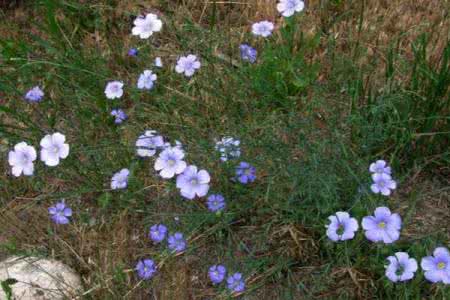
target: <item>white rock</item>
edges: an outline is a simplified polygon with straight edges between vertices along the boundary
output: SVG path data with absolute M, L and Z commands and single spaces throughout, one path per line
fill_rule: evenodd
M 48 300 L 71 299 L 80 294 L 81 288 L 81 281 L 78 275 L 69 267 L 58 261 L 49 259 L 32 257 L 20 257 L 14 256 L 0 262 L 0 281 L 4 281 L 8 279 L 15 279 L 17 282 L 11 285 L 12 293 L 12 299 L 16 300 Z M 7 299 L 6 294 L 0 286 L 0 300 Z

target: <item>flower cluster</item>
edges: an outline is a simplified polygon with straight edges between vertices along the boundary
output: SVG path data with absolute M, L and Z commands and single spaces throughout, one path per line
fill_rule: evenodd
M 232 292 L 237 293 L 242 293 L 245 289 L 245 281 L 241 273 L 235 273 L 229 275 L 226 280 L 227 288 Z M 226 278 L 227 270 L 225 266 L 221 265 L 214 265 L 209 268 L 208 275 L 213 285 L 217 285 L 223 282 Z
M 174 146 L 164 140 L 163 136 L 152 130 L 146 130 L 135 142 L 137 156 L 144 158 L 156 156 L 154 168 L 162 179 L 176 179 L 176 186 L 182 197 L 190 200 L 208 195 L 211 178 L 207 170 L 188 164 L 185 160 L 185 152 L 182 145 L 177 140 Z M 65 136 L 59 133 L 45 135 L 40 142 L 40 158 L 47 166 L 52 167 L 56 166 L 69 155 L 69 146 L 65 141 Z M 9 151 L 8 160 L 14 176 L 24 175 L 29 176 L 34 174 L 34 163 L 37 158 L 37 153 L 34 147 L 24 142 L 15 145 L 13 150 Z M 186 249 L 187 242 L 182 233 L 178 232 L 169 235 L 168 228 L 163 224 L 154 224 L 150 229 L 148 236 L 153 242 L 157 244 L 167 240 L 167 247 L 171 252 L 180 253 Z M 227 288 L 234 293 L 239 293 L 245 291 L 245 281 L 241 273 L 227 274 L 226 268 L 220 265 L 210 267 L 209 274 L 212 283 L 218 284 L 226 280 Z M 150 13 L 143 16 L 139 16 L 134 20 L 131 34 L 142 39 L 147 39 L 162 29 L 163 24 L 158 15 Z M 202 64 L 197 56 L 192 53 L 178 58 L 174 69 L 176 73 L 182 74 L 186 77 L 191 77 L 201 68 Z M 216 144 L 216 148 L 220 153 L 222 161 L 240 157 L 240 141 L 229 137 L 225 137 Z M 73 213 L 71 208 L 62 200 L 47 209 L 52 221 L 61 225 L 69 223 Z M 234 179 L 243 184 L 251 183 L 256 180 L 256 169 L 247 162 L 240 162 L 236 167 Z M 153 259 L 143 259 L 138 261 L 135 269 L 139 277 L 144 280 L 152 278 L 157 271 L 157 265 Z M 125 93 L 125 83 L 120 80 L 113 80 L 106 83 L 104 93 L 107 99 L 113 100 L 122 98 Z M 136 89 L 145 90 L 152 90 L 155 86 L 158 76 L 151 70 L 146 69 L 137 78 Z M 124 168 L 111 176 L 110 187 L 114 190 L 127 189 L 130 176 L 129 168 Z M 277 7 L 283 16 L 290 16 L 303 9 L 302 1 L 280 1 Z M 222 194 L 210 194 L 207 199 L 206 204 L 210 212 L 219 212 L 224 210 L 226 206 L 225 199 Z M 262 21 L 252 25 L 252 32 L 258 36 L 267 37 L 271 35 L 275 27 L 273 23 L 268 21 Z M 239 46 L 241 59 L 255 64 L 257 56 L 257 50 L 246 43 Z M 37 86 L 26 92 L 25 99 L 30 102 L 41 102 L 45 93 Z M 114 108 L 110 114 L 117 125 L 122 123 L 129 118 L 124 110 L 120 108 Z M 139 53 L 138 48 L 131 47 L 128 51 L 128 56 L 137 58 Z M 162 57 L 156 57 L 153 64 L 158 68 L 163 68 Z
M 365 235 L 367 239 L 373 242 L 381 242 L 385 244 L 391 244 L 399 239 L 402 222 L 400 216 L 395 213 L 391 213 L 389 209 L 385 207 L 378 207 L 375 211 L 373 216 L 364 217 L 362 221 L 362 226 L 365 231 Z M 433 283 L 442 282 L 446 284 L 450 284 L 450 253 L 446 248 L 440 247 L 434 251 L 433 256 L 427 256 L 422 259 L 421 266 L 425 273 L 425 278 Z M 402 252 L 398 252 L 393 255 L 388 257 L 389 264 L 386 268 L 386 277 L 393 282 L 397 282 L 406 281 L 412 279 L 418 268 L 416 259 L 409 257 L 408 253 Z M 355 218 L 351 218 L 347 212 L 337 212 L 336 214 L 329 217 L 330 223 L 327 227 L 327 235 L 329 239 L 335 242 L 349 240 L 354 238 L 359 226 L 358 222 Z
M 167 236 L 168 236 L 168 248 L 173 251 L 179 253 L 185 250 L 186 246 L 186 241 L 182 233 L 176 232 L 169 236 L 167 227 L 163 224 L 156 224 L 151 227 L 149 233 L 149 238 L 156 244 L 160 243 L 165 240 Z
M 167 227 L 163 224 L 156 224 L 152 226 L 151 225 L 148 236 L 155 244 L 159 244 L 167 238 L 168 245 L 168 249 L 175 253 L 179 253 L 183 252 L 186 248 L 186 241 L 182 233 L 176 231 L 173 235 L 168 235 L 168 231 Z M 143 280 L 147 280 L 153 277 L 156 272 L 156 265 L 152 259 L 146 259 L 138 261 L 135 269 L 137 273 L 139 278 Z
M 220 152 L 220 157 L 221 161 L 227 161 L 230 159 L 236 158 L 240 157 L 241 153 L 240 146 L 240 140 L 236 139 L 232 137 L 223 137 L 220 141 L 216 141 L 215 149 Z
M 437 247 L 434 251 L 432 256 L 427 256 L 422 258 L 420 266 L 424 272 L 425 278 L 432 283 L 439 283 L 450 284 L 450 253 L 448 249 L 443 247 Z M 418 266 L 417 262 L 414 258 L 410 258 L 408 254 L 404 252 L 397 252 L 394 256 L 390 256 L 386 259 L 390 262 L 386 267 L 386 277 L 393 282 L 399 282 L 411 280 L 414 276 L 414 273 L 418 270 Z
M 40 144 L 41 148 L 40 155 L 40 160 L 46 165 L 50 167 L 57 166 L 60 162 L 61 159 L 65 159 L 69 154 L 69 145 L 65 141 L 65 136 L 60 133 L 56 133 L 52 134 L 48 134 L 41 139 Z M 8 160 L 9 164 L 12 168 L 12 174 L 17 177 L 22 175 L 30 176 L 34 174 L 34 162 L 37 157 L 36 149 L 25 142 L 20 142 L 14 146 L 14 150 L 11 150 L 8 155 Z
M 371 186 L 371 190 L 376 194 L 380 193 L 385 196 L 389 196 L 391 194 L 391 190 L 395 190 L 397 185 L 395 181 L 391 178 L 391 169 L 384 160 L 378 160 L 371 164 L 369 168 L 370 172 L 372 173 L 372 177 L 373 183 Z
M 365 235 L 367 239 L 373 242 L 381 242 L 385 244 L 389 244 L 394 242 L 399 239 L 402 222 L 400 217 L 397 213 L 393 213 L 386 207 L 379 207 L 375 209 L 374 216 L 367 216 L 362 219 L 362 226 L 365 232 Z M 330 224 L 326 226 L 329 239 L 333 241 L 342 241 L 352 239 L 354 238 L 356 232 L 359 228 L 358 222 L 355 218 L 351 218 L 347 212 L 338 212 L 334 215 L 329 217 Z

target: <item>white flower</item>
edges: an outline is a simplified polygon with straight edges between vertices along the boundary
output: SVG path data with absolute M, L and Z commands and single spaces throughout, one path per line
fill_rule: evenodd
M 163 66 L 162 60 L 161 57 L 156 57 L 154 63 L 155 66 L 159 68 L 162 68 Z
M 160 171 L 160 176 L 167 179 L 171 178 L 178 174 L 182 173 L 185 169 L 187 165 L 183 159 L 185 155 L 183 151 L 178 148 L 174 147 L 170 147 L 161 152 L 158 158 L 155 162 L 154 167 L 156 171 Z
M 189 54 L 191 55 L 180 57 L 175 68 L 175 72 L 182 74 L 184 73 L 185 76 L 190 77 L 195 73 L 195 71 L 201 67 L 201 64 L 196 55 L 195 55 Z
M 186 198 L 192 200 L 197 196 L 202 197 L 207 195 L 209 188 L 210 176 L 206 170 L 200 170 L 199 172 L 196 166 L 191 165 L 185 168 L 184 172 L 177 176 L 176 183 L 176 187 L 180 189 L 181 195 Z
M 297 12 L 303 11 L 304 7 L 304 2 L 301 0 L 280 0 L 280 1 L 277 5 L 277 10 L 285 17 L 289 17 L 293 15 Z
M 119 81 L 112 81 L 107 83 L 104 93 L 108 99 L 113 99 L 122 97 L 123 93 L 123 86 L 124 86 L 123 82 Z
M 127 187 L 128 182 L 128 178 L 130 173 L 128 169 L 125 168 L 114 174 L 111 180 L 111 189 L 123 189 Z
M 8 161 L 12 169 L 12 174 L 17 177 L 21 175 L 22 173 L 27 176 L 33 175 L 34 171 L 34 166 L 33 161 L 35 161 L 37 156 L 35 148 L 33 146 L 29 146 L 26 142 L 20 142 L 14 146 L 14 150 L 10 151 L 8 155 Z
M 266 21 L 262 21 L 260 22 L 254 23 L 252 26 L 252 33 L 257 36 L 267 37 L 271 35 L 274 28 L 274 24 L 272 22 Z
M 154 80 L 155 82 L 157 78 L 157 75 L 151 72 L 153 71 L 149 70 L 143 70 L 145 71 L 141 74 L 140 75 L 138 80 L 137 87 L 140 89 L 145 89 L 149 90 L 153 88 L 154 84 Z
M 145 17 L 141 16 L 137 17 L 134 22 L 134 26 L 135 25 L 132 29 L 132 35 L 136 35 L 140 37 L 142 39 L 146 39 L 150 37 L 153 33 L 154 32 L 158 32 L 161 30 L 162 26 L 162 22 L 160 19 L 159 20 L 157 15 L 149 13 Z
M 139 136 L 139 137 L 136 142 L 137 154 L 138 156 L 145 157 L 150 157 L 155 155 L 157 148 L 165 147 L 164 146 L 164 141 L 162 136 L 158 135 L 156 131 L 152 130 L 147 130 L 143 135 Z
M 52 134 L 48 134 L 39 142 L 42 148 L 40 154 L 40 159 L 48 166 L 57 166 L 61 159 L 65 159 L 69 154 L 69 145 L 65 143 L 65 136 L 60 133 L 56 133 Z
M 220 152 L 222 161 L 226 161 L 231 158 L 237 158 L 239 157 L 241 153 L 240 148 L 240 141 L 231 137 L 223 137 L 221 141 L 216 141 L 216 144 L 215 149 Z

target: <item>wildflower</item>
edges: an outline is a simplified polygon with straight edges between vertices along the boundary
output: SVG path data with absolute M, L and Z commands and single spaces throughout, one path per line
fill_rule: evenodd
M 34 171 L 34 162 L 37 156 L 35 148 L 33 146 L 29 146 L 26 142 L 20 142 L 14 146 L 14 150 L 11 150 L 8 155 L 8 160 L 9 164 L 12 168 L 12 174 L 18 178 L 22 173 L 27 176 L 33 175 Z
M 236 168 L 236 177 L 239 182 L 245 184 L 250 183 L 255 181 L 256 177 L 256 169 L 248 163 L 246 162 L 240 162 L 240 163 Z
M 71 208 L 66 206 L 66 205 L 63 199 L 61 202 L 56 203 L 56 205 L 49 208 L 48 211 L 51 216 L 51 219 L 57 224 L 68 224 L 70 220 L 69 219 L 72 215 L 72 210 Z
M 235 273 L 227 277 L 227 288 L 233 292 L 243 292 L 245 289 L 245 282 L 241 273 Z
M 241 57 L 242 59 L 250 62 L 253 63 L 256 61 L 257 55 L 257 50 L 249 45 L 247 44 L 241 44 L 240 47 L 240 51 Z
M 395 190 L 397 186 L 396 182 L 392 179 L 390 175 L 386 174 L 378 174 L 374 173 L 372 177 L 374 182 L 371 186 L 371 188 L 372 192 L 376 194 L 380 193 L 385 196 L 389 196 L 391 194 L 391 190 Z
M 111 116 L 115 117 L 115 122 L 116 124 L 120 124 L 128 118 L 128 117 L 125 112 L 121 109 L 115 109 L 111 111 Z
M 327 231 L 326 233 L 329 239 L 335 242 L 349 240 L 354 238 L 355 234 L 359 227 L 357 220 L 355 218 L 351 218 L 347 212 L 336 212 L 336 214 L 328 217 L 331 222 L 329 225 L 326 225 Z
M 444 247 L 438 247 L 433 251 L 433 256 L 429 256 L 422 258 L 421 263 L 421 267 L 425 272 L 425 278 L 431 282 L 435 283 L 442 282 L 445 284 L 450 284 L 450 253 L 448 249 Z
M 183 72 L 186 77 L 191 77 L 196 71 L 198 69 L 202 66 L 196 55 L 195 55 L 189 54 L 191 55 L 180 57 L 174 70 L 178 73 L 183 74 Z
M 417 271 L 418 267 L 417 261 L 413 258 L 409 257 L 408 253 L 402 252 L 397 252 L 394 256 L 390 256 L 386 259 L 390 262 L 386 269 L 385 275 L 393 282 L 403 281 L 407 281 L 413 278 L 416 271 Z
M 145 259 L 139 261 L 136 266 L 136 270 L 140 279 L 147 280 L 153 277 L 156 272 L 156 265 L 152 259 Z
M 214 265 L 209 268 L 209 272 L 208 272 L 210 280 L 215 284 L 221 283 L 225 278 L 226 274 L 226 268 L 222 265 Z
M 304 2 L 301 0 L 280 0 L 280 1 L 277 5 L 277 10 L 285 17 L 289 17 L 293 15 L 297 12 L 303 11 L 304 7 Z
M 198 171 L 196 166 L 193 165 L 186 167 L 183 173 L 179 174 L 176 180 L 176 187 L 180 189 L 181 195 L 186 198 L 191 200 L 195 198 L 196 196 L 201 197 L 205 196 L 208 192 L 209 188 L 210 176 L 206 170 L 202 170 Z
M 128 169 L 125 168 L 115 173 L 113 176 L 111 180 L 111 189 L 115 190 L 116 189 L 125 189 L 127 186 L 128 182 L 128 178 L 130 173 Z
M 137 154 L 138 156 L 143 157 L 150 157 L 155 155 L 157 149 L 164 146 L 164 141 L 162 136 L 158 135 L 156 131 L 151 130 L 147 130 L 143 135 L 139 136 L 139 137 L 136 142 Z
M 262 21 L 260 22 L 254 23 L 252 26 L 252 33 L 257 36 L 267 37 L 271 35 L 274 28 L 274 24 L 272 22 L 266 21 Z
M 379 207 L 375 209 L 374 216 L 367 216 L 362 219 L 362 226 L 365 231 L 366 238 L 373 242 L 382 242 L 387 244 L 392 243 L 399 239 L 402 222 L 401 217 L 396 213 L 392 214 L 390 210 L 386 207 Z
M 124 86 L 123 82 L 119 81 L 112 81 L 107 83 L 104 93 L 108 99 L 114 99 L 122 97 L 123 93 L 123 86 Z
M 49 134 L 44 137 L 40 142 L 42 148 L 40 154 L 40 158 L 46 165 L 51 167 L 56 166 L 60 163 L 60 159 L 65 159 L 69 154 L 69 145 L 65 141 L 66 139 L 64 135 L 60 133 L 55 133 L 53 134 Z
M 44 92 L 41 90 L 39 86 L 35 86 L 26 93 L 25 98 L 27 100 L 30 102 L 40 102 L 44 96 Z
M 163 66 L 162 60 L 161 57 L 156 57 L 154 63 L 155 66 L 159 68 L 162 68 Z
M 158 17 L 157 15 L 149 13 L 145 17 L 143 16 L 138 16 L 134 21 L 134 26 L 132 29 L 132 35 L 134 35 L 138 36 L 142 39 L 146 39 L 150 37 L 154 32 L 158 32 L 161 30 L 162 26 L 162 22 Z
M 170 147 L 172 148 L 167 148 L 161 152 L 158 158 L 155 162 L 154 166 L 155 170 L 160 171 L 160 176 L 167 179 L 173 177 L 177 174 L 181 174 L 186 168 L 187 164 L 183 159 L 185 155 L 183 151 L 175 147 Z
M 384 174 L 391 175 L 391 167 L 387 165 L 386 161 L 382 160 L 378 160 L 375 162 L 370 164 L 370 165 L 369 169 L 371 173 L 380 175 Z
M 226 206 L 224 197 L 222 195 L 218 194 L 211 194 L 207 199 L 207 205 L 209 210 L 213 212 L 215 212 L 223 210 L 225 207 Z
M 168 246 L 170 250 L 177 252 L 181 252 L 185 250 L 186 246 L 186 241 L 184 238 L 182 233 L 177 232 L 172 235 L 169 236 L 168 241 Z
M 137 85 L 138 89 L 143 89 L 150 90 L 152 89 L 157 78 L 157 75 L 151 72 L 153 71 L 149 70 L 145 70 L 139 77 Z
M 167 234 L 167 228 L 165 225 L 161 224 L 156 224 L 158 225 L 153 225 L 150 229 L 149 237 L 153 242 L 158 243 L 164 240 Z
M 135 57 L 137 56 L 139 51 L 137 50 L 139 49 L 134 48 L 130 48 L 128 52 L 129 57 L 130 56 Z
M 229 159 L 233 158 L 237 158 L 240 156 L 241 152 L 239 145 L 240 145 L 240 141 L 231 137 L 223 137 L 220 141 L 216 141 L 215 149 L 220 152 L 222 161 L 226 161 Z

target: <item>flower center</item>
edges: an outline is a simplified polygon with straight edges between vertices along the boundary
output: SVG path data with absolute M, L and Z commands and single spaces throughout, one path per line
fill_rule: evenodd
M 193 185 L 197 185 L 199 183 L 198 180 L 199 179 L 194 178 L 192 179 L 191 179 L 190 183 Z
M 383 181 L 379 181 L 378 183 L 379 187 L 383 188 L 384 186 L 385 188 L 385 182 Z
M 403 265 L 399 265 L 399 266 L 395 273 L 398 277 L 399 276 L 403 275 L 403 274 L 405 270 L 404 266 Z
M 446 266 L 447 265 L 443 262 L 439 262 L 441 263 L 438 263 L 437 268 L 440 270 L 444 269 Z
M 172 167 L 173 166 L 174 166 L 176 162 L 175 161 L 174 159 L 169 159 L 168 161 L 168 165 Z
M 191 61 L 185 63 L 185 69 L 188 70 L 193 69 L 193 62 L 189 62 Z
M 28 156 L 25 152 L 24 154 L 23 152 L 21 160 L 23 163 L 27 163 L 29 160 Z
M 378 225 L 379 228 L 384 229 L 386 227 L 386 223 L 382 221 L 383 222 L 379 222 Z
M 55 154 L 59 152 L 59 147 L 58 146 L 54 146 L 51 148 L 51 152 L 55 153 Z
M 152 31 L 153 26 L 152 22 L 147 22 L 149 23 L 146 23 L 144 27 L 145 29 L 145 31 Z
M 244 172 L 245 175 L 251 175 L 251 170 L 250 169 L 246 169 Z
M 337 234 L 341 236 L 341 234 L 342 236 L 345 230 L 345 228 L 343 224 L 339 224 L 338 228 L 337 229 Z

